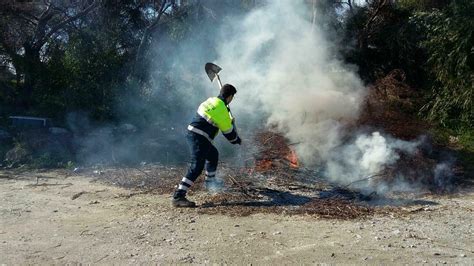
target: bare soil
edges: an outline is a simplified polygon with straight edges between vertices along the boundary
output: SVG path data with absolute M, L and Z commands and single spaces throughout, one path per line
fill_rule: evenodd
M 140 170 L 149 179 L 126 183 L 128 172 L 122 169 L 107 172 L 89 171 L 74 173 L 64 170 L 30 170 L 0 171 L 0 264 L 130 264 L 145 263 L 176 264 L 189 263 L 208 264 L 212 263 L 245 264 L 312 264 L 317 263 L 342 264 L 459 264 L 474 265 L 474 229 L 473 225 L 474 193 L 468 189 L 444 196 L 428 194 L 405 201 L 389 201 L 381 205 L 364 205 L 348 199 L 320 199 L 311 196 L 316 187 L 287 186 L 285 191 L 280 187 L 253 189 L 238 194 L 239 188 L 213 195 L 201 190 L 199 183 L 191 197 L 201 206 L 194 209 L 175 209 L 170 206 L 172 184 L 176 183 L 183 169 L 162 168 L 154 171 L 162 171 L 167 179 L 157 186 L 163 176 L 150 186 L 153 173 Z M 291 196 L 289 205 L 280 204 L 274 194 Z

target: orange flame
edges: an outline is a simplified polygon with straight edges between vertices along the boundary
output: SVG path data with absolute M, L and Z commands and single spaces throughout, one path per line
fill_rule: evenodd
M 290 163 L 290 167 L 295 168 L 299 168 L 299 163 L 298 158 L 296 152 L 292 149 L 290 147 L 290 151 L 286 158 L 287 158 Z

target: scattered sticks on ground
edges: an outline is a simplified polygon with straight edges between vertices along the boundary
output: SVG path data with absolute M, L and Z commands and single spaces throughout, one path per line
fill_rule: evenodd
M 82 195 L 88 192 L 84 191 L 80 191 L 82 192 L 75 193 L 72 197 L 71 195 L 71 200 L 74 200 L 78 198 Z
M 213 194 L 206 192 L 201 178 L 198 179 L 189 194 L 191 198 L 197 200 L 201 206 L 195 210 L 199 213 L 214 214 L 222 214 L 234 216 L 243 216 L 258 213 L 270 213 L 290 215 L 309 215 L 322 218 L 351 219 L 366 217 L 375 214 L 374 207 L 368 207 L 366 203 L 358 200 L 354 195 L 349 201 L 346 197 L 320 198 L 320 193 L 329 189 L 331 185 L 315 177 L 308 178 L 309 171 L 290 169 L 286 175 L 282 173 L 286 170 L 274 168 L 276 171 L 263 173 L 255 171 L 241 171 L 223 163 L 219 168 L 225 185 L 223 190 Z M 107 168 L 101 169 L 100 174 L 96 174 L 96 179 L 135 190 L 127 194 L 118 196 L 128 198 L 141 194 L 154 193 L 171 195 L 178 181 L 186 170 L 185 166 L 168 167 L 160 165 L 145 165 L 139 169 L 133 168 Z M 80 192 L 73 195 L 74 200 L 84 194 Z

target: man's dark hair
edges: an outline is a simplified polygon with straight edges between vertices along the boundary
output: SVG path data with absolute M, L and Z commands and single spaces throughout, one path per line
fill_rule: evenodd
M 219 97 L 220 96 L 225 99 L 228 97 L 237 93 L 237 91 L 235 87 L 229 84 L 224 84 L 226 85 L 223 85 L 220 91 Z

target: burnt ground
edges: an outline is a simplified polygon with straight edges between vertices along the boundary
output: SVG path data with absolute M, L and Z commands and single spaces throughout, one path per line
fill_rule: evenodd
M 459 188 L 449 194 L 434 194 L 428 191 L 416 194 L 402 193 L 382 196 L 362 194 L 348 187 L 340 187 L 318 178 L 316 173 L 302 169 L 268 173 L 259 173 L 244 169 L 236 169 L 224 165 L 220 168 L 226 187 L 217 193 L 209 193 L 203 189 L 202 181 L 197 183 L 190 195 L 200 206 L 193 209 L 173 209 L 170 205 L 170 196 L 185 167 L 145 165 L 137 167 L 125 168 L 102 167 L 74 172 L 66 170 L 33 170 L 29 169 L 1 170 L 0 175 L 0 212 L 1 218 L 0 239 L 0 264 L 29 264 L 102 263 L 106 264 L 165 263 L 199 263 L 264 264 L 315 263 L 392 264 L 425 263 L 472 264 L 474 255 L 474 232 L 472 221 L 474 194 L 470 188 Z

